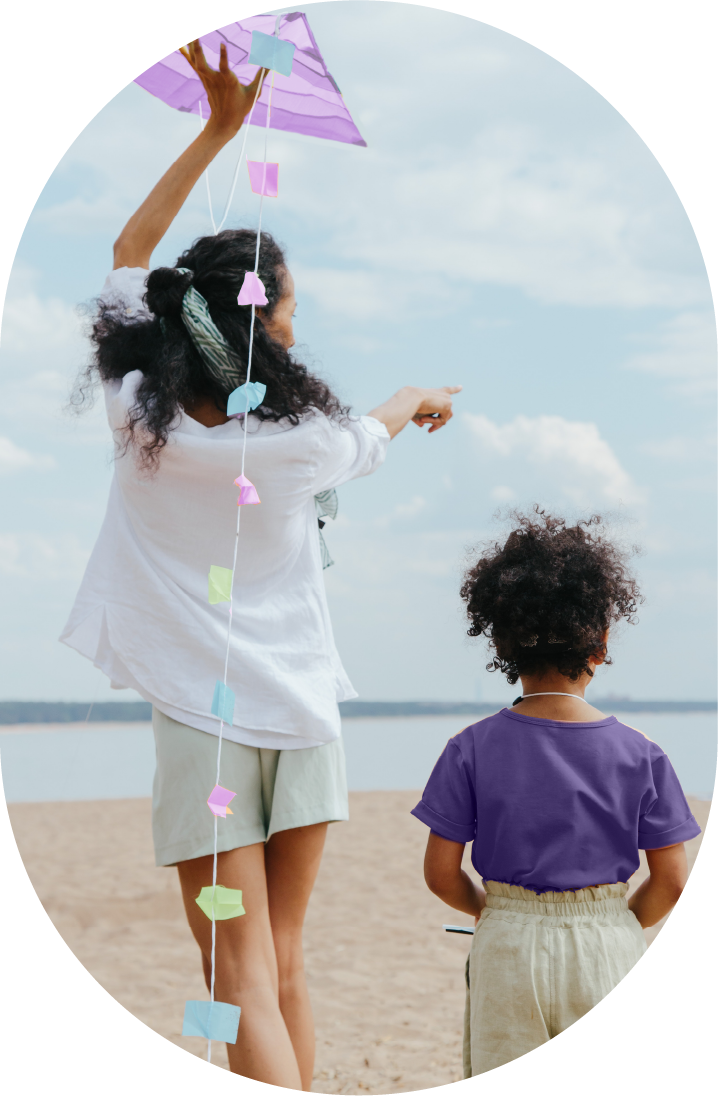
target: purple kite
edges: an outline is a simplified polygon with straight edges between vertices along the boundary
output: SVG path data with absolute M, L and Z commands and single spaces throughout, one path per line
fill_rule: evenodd
M 213 68 L 218 69 L 220 44 L 226 44 L 230 68 L 244 85 L 250 83 L 258 67 L 249 63 L 253 31 L 275 35 L 295 45 L 291 74 L 287 77 L 275 71 L 270 128 L 364 146 L 365 142 L 352 119 L 337 85 L 327 68 L 304 13 L 293 12 L 279 16 L 278 27 L 276 15 L 258 15 L 216 30 L 200 38 L 205 57 Z M 135 82 L 169 105 L 181 111 L 199 114 L 206 120 L 210 112 L 207 98 L 199 78 L 178 50 L 140 75 Z M 251 125 L 265 127 L 270 80 L 266 80 L 251 119 Z

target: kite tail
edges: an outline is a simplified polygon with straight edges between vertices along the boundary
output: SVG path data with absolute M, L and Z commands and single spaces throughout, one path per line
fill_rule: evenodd
M 225 699 L 229 693 L 232 698 L 232 713 L 234 697 L 227 684 L 233 609 L 233 593 L 237 562 L 242 506 L 246 487 L 240 483 L 233 560 L 229 590 L 229 605 L 222 694 Z M 213 867 L 212 878 L 212 929 L 210 995 L 210 1016 L 214 1000 L 216 961 L 216 942 L 215 897 L 217 885 L 218 841 L 218 817 L 215 812 L 214 821 Z M 247 387 L 251 382 L 252 355 L 256 314 L 256 305 L 253 301 L 251 305 L 251 314 L 246 382 Z M 216 786 L 220 787 L 221 757 L 224 722 L 232 723 L 232 719 L 225 720 L 226 706 L 220 706 L 220 724 L 217 755 Z M 269 95 L 265 131 L 264 170 L 266 178 L 266 165 L 274 76 L 273 72 Z M 260 196 L 254 275 L 258 273 L 259 255 L 264 194 Z M 247 439 L 248 435 L 247 424 L 249 401 L 243 423 L 243 437 L 240 480 L 244 481 Z M 211 1062 L 211 1029 L 208 1033 L 207 1062 Z M 253 485 L 249 484 L 255 498 L 247 497 L 247 502 L 260 502 Z M 225 210 L 226 217 L 234 189 L 234 185 Z M 214 226 L 210 200 L 210 215 Z M 244 151 L 243 143 L 240 160 Z

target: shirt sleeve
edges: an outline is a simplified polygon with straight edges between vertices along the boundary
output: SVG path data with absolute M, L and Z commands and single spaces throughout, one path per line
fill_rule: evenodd
M 129 412 L 136 402 L 136 390 L 143 378 L 143 373 L 137 369 L 128 373 L 121 379 L 113 379 L 103 383 L 103 389 L 107 418 L 112 431 L 124 429 L 127 425 Z
M 121 267 L 110 272 L 106 279 L 99 296 L 100 303 L 111 310 L 128 323 L 151 320 L 153 314 L 146 308 L 143 298 L 146 291 L 146 281 L 149 271 L 144 268 Z M 136 389 L 142 378 L 141 371 L 133 370 L 120 379 L 114 379 L 104 382 L 103 387 L 106 411 L 110 427 L 114 431 L 125 427 L 130 407 L 134 404 Z
M 691 812 L 676 774 L 667 756 L 661 751 L 652 760 L 653 795 L 645 812 L 640 815 L 638 830 L 638 847 L 649 850 L 662 848 L 689 840 L 699 835 L 701 830 Z
M 109 306 L 129 322 L 152 319 L 152 313 L 147 309 L 143 299 L 146 289 L 146 281 L 149 271 L 144 268 L 131 268 L 123 267 L 111 271 L 107 277 L 100 294 L 100 300 L 104 305 Z
M 371 474 L 383 463 L 390 438 L 386 425 L 368 416 L 338 422 L 321 415 L 321 438 L 313 477 L 312 490 L 314 494 L 336 487 L 351 480 Z
M 452 739 L 437 761 L 419 803 L 411 813 L 429 827 L 431 831 L 448 840 L 465 844 L 474 840 L 476 828 L 476 803 L 474 789 L 461 750 Z

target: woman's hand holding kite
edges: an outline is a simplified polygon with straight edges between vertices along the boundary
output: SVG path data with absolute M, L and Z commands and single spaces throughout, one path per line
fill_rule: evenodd
M 259 69 L 253 81 L 247 86 L 242 85 L 229 67 L 225 44 L 221 45 L 219 71 L 213 70 L 207 63 L 198 39 L 181 52 L 202 81 L 210 104 L 211 115 L 203 131 L 165 174 L 126 225 L 114 246 L 114 267 L 141 267 L 148 270 L 152 253 L 167 231 L 197 181 L 218 153 L 237 133 L 261 91 L 261 85 L 267 70 Z
M 220 62 L 218 71 L 211 68 L 206 60 L 199 40 L 195 40 L 186 47 L 180 47 L 180 51 L 200 79 L 206 91 L 211 113 L 204 132 L 228 133 L 227 139 L 234 137 L 251 109 L 261 83 L 268 70 L 259 69 L 253 81 L 247 86 L 241 84 L 229 67 L 226 46 L 223 42 L 220 47 Z
M 369 413 L 369 416 L 381 421 L 386 426 L 391 438 L 395 437 L 410 421 L 414 421 L 418 426 L 423 427 L 426 423 L 430 424 L 429 433 L 435 432 L 448 422 L 453 414 L 451 396 L 461 391 L 462 386 L 448 386 L 440 388 L 423 388 L 408 386 L 401 389 L 387 401 Z

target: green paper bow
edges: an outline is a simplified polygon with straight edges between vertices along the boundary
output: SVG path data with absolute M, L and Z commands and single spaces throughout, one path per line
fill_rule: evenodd
M 242 891 L 228 888 L 221 885 L 214 886 L 203 887 L 199 895 L 195 900 L 197 904 L 210 920 L 226 920 L 241 916 L 246 912 L 242 904 Z

